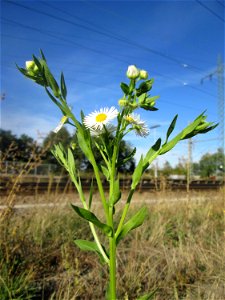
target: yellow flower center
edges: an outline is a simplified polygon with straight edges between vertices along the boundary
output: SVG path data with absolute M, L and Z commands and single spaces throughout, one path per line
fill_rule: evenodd
M 99 113 L 96 117 L 96 122 L 102 122 L 106 120 L 107 116 L 105 113 Z
M 134 119 L 132 117 L 128 115 L 127 117 L 126 115 L 126 120 L 131 123 L 135 122 L 134 121 Z

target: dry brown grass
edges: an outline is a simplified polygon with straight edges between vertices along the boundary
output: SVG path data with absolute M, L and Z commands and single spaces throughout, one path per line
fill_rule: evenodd
M 117 263 L 118 267 L 118 299 L 135 299 L 142 294 L 156 290 L 155 294 L 152 299 L 159 300 L 195 300 L 224 300 L 225 291 L 224 212 L 223 192 L 202 194 L 194 194 L 190 197 L 174 193 L 167 195 L 151 193 L 135 194 L 133 210 L 144 201 L 149 208 L 149 216 L 144 225 L 131 233 L 119 246 Z M 9 219 L 2 222 L 0 230 L 0 242 L 1 246 L 0 255 L 0 294 L 5 296 L 1 299 L 53 299 L 60 300 L 83 299 L 104 299 L 107 277 L 106 268 L 100 264 L 97 257 L 92 253 L 82 252 L 72 243 L 75 238 L 91 238 L 87 224 L 78 218 L 69 207 L 65 207 L 40 208 L 18 211 Z M 70 202 L 73 197 L 61 198 L 58 194 L 58 201 Z

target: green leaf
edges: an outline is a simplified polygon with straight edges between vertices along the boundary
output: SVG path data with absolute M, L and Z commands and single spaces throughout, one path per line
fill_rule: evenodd
M 72 152 L 70 148 L 68 148 L 68 167 L 70 175 L 72 178 L 76 176 L 76 170 L 74 157 Z
M 90 211 L 83 208 L 81 208 L 72 204 L 71 205 L 72 207 L 79 216 L 88 221 L 94 224 L 95 225 L 107 235 L 107 236 L 112 237 L 113 231 L 111 227 L 103 223 L 91 212 Z
M 94 242 L 89 241 L 80 239 L 76 240 L 74 242 L 81 250 L 88 251 L 92 251 L 96 252 L 99 251 L 99 250 L 96 243 Z
M 54 102 L 57 106 L 58 104 L 59 103 L 57 99 L 55 98 L 54 97 L 45 86 L 45 89 L 48 95 L 53 102 Z
M 146 110 L 151 111 L 156 111 L 159 109 L 153 106 L 150 105 L 152 104 L 143 103 L 145 104 L 140 104 L 140 107 Z
M 17 69 L 25 76 L 27 76 L 28 72 L 26 69 L 22 68 L 21 68 L 16 64 Z M 33 78 L 33 76 L 30 76 L 30 78 Z
M 67 89 L 63 73 L 61 73 L 61 82 L 60 80 L 61 84 L 61 92 L 64 99 L 65 100 L 66 100 L 67 94 Z
M 158 289 L 157 287 L 156 289 L 149 293 L 142 296 L 137 299 L 138 300 L 149 300 L 153 299 L 153 297 L 157 291 Z
M 176 136 L 170 141 L 163 145 L 161 149 L 160 150 L 159 155 L 160 155 L 164 154 L 172 149 L 180 140 L 184 139 L 191 134 L 192 134 L 195 129 L 202 121 L 205 118 L 202 112 L 191 124 L 190 124 Z
M 98 254 L 100 258 L 101 262 L 103 262 L 104 264 L 105 261 L 96 243 L 94 242 L 89 241 L 80 239 L 76 240 L 74 240 L 74 242 L 81 250 L 86 251 L 92 251 Z M 109 255 L 107 254 L 105 249 L 103 245 L 102 244 L 102 248 L 103 248 L 106 255 L 107 256 Z
M 42 61 L 43 71 L 44 69 L 44 75 L 48 84 L 51 88 L 55 97 L 59 97 L 61 93 L 57 82 L 56 81 L 49 69 L 46 62 L 44 61 Z
M 107 169 L 104 165 L 100 165 L 100 167 L 101 171 L 106 178 L 108 181 L 109 179 L 109 172 L 108 167 Z
M 114 182 L 114 192 L 112 196 L 112 204 L 114 205 L 120 200 L 121 196 L 120 185 L 119 178 L 117 178 Z
M 37 66 L 40 71 L 42 68 L 41 64 L 38 59 L 37 59 L 35 55 L 33 55 L 33 60 Z
M 120 86 L 122 90 L 124 93 L 125 94 L 127 94 L 125 95 L 129 94 L 129 86 L 125 83 L 121 82 Z
M 160 148 L 161 144 L 161 138 L 159 138 L 156 142 L 150 149 L 147 153 L 145 157 L 144 156 L 143 165 L 143 171 L 146 170 L 146 169 L 154 159 L 158 156 L 158 152 Z
M 145 99 L 146 99 L 147 95 L 148 94 L 144 93 L 138 97 L 139 104 L 144 103 Z
M 135 189 L 140 180 L 143 173 L 143 157 L 142 155 L 137 166 L 134 171 L 133 175 L 132 176 L 132 180 L 131 189 Z
M 172 121 L 167 131 L 166 140 L 165 144 L 166 143 L 167 143 L 169 137 L 173 131 L 175 127 L 178 116 L 178 114 L 177 114 Z
M 46 62 L 46 59 L 42 50 L 40 48 L 40 52 L 43 60 Z
M 116 244 L 118 244 L 120 240 L 126 236 L 130 231 L 142 225 L 147 215 L 148 210 L 147 209 L 146 207 L 142 207 L 128 222 L 124 224 L 120 232 L 117 237 L 116 242 Z
M 156 100 L 160 98 L 160 96 L 156 95 L 158 96 L 154 96 L 146 98 L 146 100 L 144 100 L 148 103 L 151 103 L 156 101 Z
M 139 87 L 136 89 L 136 93 L 138 97 L 144 93 L 146 93 L 151 90 L 154 80 L 152 79 L 145 81 L 141 83 Z
M 89 210 L 91 208 L 93 196 L 94 185 L 93 184 L 93 179 L 92 177 L 91 183 L 89 195 L 89 199 L 88 204 Z
M 134 148 L 130 154 L 128 154 L 126 158 L 122 160 L 119 160 L 117 164 L 117 168 L 118 167 L 123 165 L 128 161 L 134 156 L 136 152 L 136 148 Z
M 85 130 L 84 132 L 83 128 L 79 128 L 81 129 L 77 131 L 77 137 L 79 145 L 79 146 L 83 152 L 90 162 L 92 162 L 92 151 L 90 147 L 89 139 L 86 135 L 85 137 Z

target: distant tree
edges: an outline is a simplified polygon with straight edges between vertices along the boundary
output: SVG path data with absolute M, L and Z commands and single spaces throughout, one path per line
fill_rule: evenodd
M 35 146 L 35 143 L 33 139 L 27 135 L 23 134 L 19 137 L 15 135 L 10 131 L 1 129 L 0 132 L 0 149 L 2 157 L 6 156 L 4 159 L 11 161 L 11 160 L 20 161 L 24 162 L 30 159 L 32 153 Z
M 51 148 L 54 144 L 63 143 L 61 144 L 65 147 L 67 147 L 70 145 L 72 138 L 72 137 L 66 127 L 62 127 L 57 133 L 55 133 L 52 131 L 47 135 L 43 142 L 43 147 Z
M 187 171 L 186 162 L 183 160 L 179 160 L 179 162 L 173 169 L 173 173 L 179 175 L 186 175 Z
M 194 162 L 192 165 L 192 174 L 195 175 L 200 175 L 200 167 L 199 162 Z
M 164 165 L 163 163 L 163 166 L 160 171 L 160 174 L 167 177 L 173 173 L 173 168 L 169 162 L 168 161 L 165 161 Z
M 1 153 L 5 153 L 13 143 L 15 144 L 17 143 L 17 139 L 16 135 L 12 134 L 13 133 L 9 130 L 6 130 L 0 129 L 0 149 Z
M 212 154 L 206 153 L 208 154 L 203 155 L 199 162 L 199 166 L 200 172 L 201 177 L 208 177 L 220 174 L 221 174 L 225 171 L 221 168 L 224 166 L 225 156 L 222 150 L 223 149 L 218 149 L 216 153 Z

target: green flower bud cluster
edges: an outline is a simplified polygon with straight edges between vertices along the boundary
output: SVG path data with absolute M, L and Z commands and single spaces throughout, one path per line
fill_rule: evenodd
M 40 51 L 41 53 L 41 58 L 38 58 L 33 55 L 33 60 L 31 61 L 26 61 L 25 66 L 25 68 L 17 67 L 22 74 L 36 82 L 38 84 L 44 87 L 49 96 L 55 104 L 59 106 L 64 115 L 66 114 L 67 106 L 65 106 L 67 94 L 67 90 L 63 74 L 62 72 L 61 76 L 59 85 L 48 67 L 46 59 L 42 51 Z
M 131 111 L 132 111 L 139 107 L 144 109 L 154 111 L 158 109 L 153 106 L 155 105 L 155 101 L 160 97 L 157 96 L 151 97 L 147 94 L 152 88 L 154 81 L 153 79 L 148 79 L 148 72 L 144 70 L 140 69 L 139 69 L 134 65 L 130 65 L 127 70 L 126 74 L 127 76 L 130 80 L 130 84 L 128 86 L 127 84 L 122 82 L 121 84 L 121 88 L 124 93 L 124 96 L 118 102 L 121 107 L 127 108 Z M 137 86 L 138 81 L 140 81 L 141 79 L 141 83 Z
M 131 79 L 139 79 L 137 78 L 145 80 L 148 78 L 148 73 L 147 71 L 138 69 L 135 65 L 130 65 L 128 68 L 127 73 L 126 73 L 128 78 Z

